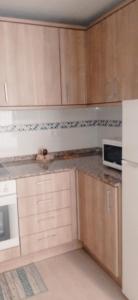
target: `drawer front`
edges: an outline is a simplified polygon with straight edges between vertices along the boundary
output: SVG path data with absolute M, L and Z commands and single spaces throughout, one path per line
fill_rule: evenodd
M 19 179 L 17 181 L 17 191 L 18 197 L 25 197 L 35 195 L 44 194 L 46 193 L 59 191 L 61 190 L 70 189 L 70 172 L 60 172 L 62 173 L 57 173 L 40 176 L 35 177 L 31 177 Z
M 69 207 L 71 206 L 71 199 L 70 190 L 64 190 L 64 191 L 48 193 L 43 195 L 38 195 L 29 197 L 21 198 L 18 199 L 19 215 L 21 217 L 26 217 L 26 216 L 39 214 L 51 211 L 58 209 Z
M 30 253 L 36 252 L 42 250 L 54 247 L 71 242 L 72 240 L 72 230 L 71 226 L 69 226 L 65 227 L 56 229 L 49 230 L 49 231 L 33 235 L 24 237 L 21 240 L 21 251 L 22 255 L 26 255 Z
M 62 209 L 55 211 L 49 212 L 45 214 L 36 215 L 23 218 L 20 219 L 20 236 L 30 235 L 33 234 L 44 231 L 54 228 L 57 228 L 62 226 L 71 225 L 72 222 L 71 217 L 71 209 L 69 208 L 64 208 L 66 209 Z

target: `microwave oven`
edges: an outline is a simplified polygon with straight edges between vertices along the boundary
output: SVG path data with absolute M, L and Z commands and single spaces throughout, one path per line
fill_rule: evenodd
M 122 170 L 122 144 L 121 140 L 105 139 L 104 139 L 102 143 L 102 151 L 103 163 L 104 165 L 118 170 Z

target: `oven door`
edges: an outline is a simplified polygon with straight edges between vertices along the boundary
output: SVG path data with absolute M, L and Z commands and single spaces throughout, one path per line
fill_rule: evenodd
M 6 240 L 10 239 L 10 231 L 9 216 L 9 209 L 8 205 L 4 206 L 1 206 L 0 209 L 0 242 Z
M 10 196 L 4 196 L 0 197 L 0 250 L 8 249 L 8 248 L 17 246 L 18 244 L 19 246 L 19 241 L 18 222 L 17 203 L 16 195 L 12 195 Z

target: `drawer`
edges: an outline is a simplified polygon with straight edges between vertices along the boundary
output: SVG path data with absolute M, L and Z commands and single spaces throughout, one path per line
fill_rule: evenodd
M 21 238 L 21 251 L 22 255 L 26 255 L 30 253 L 36 252 L 42 250 L 54 247 L 71 242 L 72 240 L 72 230 L 71 226 L 67 226 L 61 228 L 49 230 L 49 231 L 41 233 L 28 236 L 24 237 Z
M 43 214 L 21 218 L 20 221 L 20 236 L 23 236 L 32 234 L 48 230 L 50 229 L 68 225 L 71 225 L 72 222 L 71 217 L 71 209 L 69 208 L 64 208 L 66 209 L 62 209 L 46 213 L 47 214 Z
M 70 190 L 64 190 L 62 191 L 49 193 L 42 195 L 30 196 L 32 197 L 19 198 L 18 200 L 19 216 L 22 217 L 39 214 L 51 211 L 58 209 L 69 207 L 71 206 L 71 199 Z
M 54 192 L 66 189 L 70 189 L 70 172 L 63 172 L 59 173 L 55 173 L 46 175 L 31 177 L 19 179 L 17 181 L 17 191 L 18 197 L 25 197 L 33 195 L 46 194 L 44 193 Z

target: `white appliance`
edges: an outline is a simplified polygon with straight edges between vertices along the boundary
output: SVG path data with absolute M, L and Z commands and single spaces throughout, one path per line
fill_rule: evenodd
M 131 100 L 129 101 L 124 101 L 123 104 L 123 168 L 122 166 L 123 174 L 123 202 L 122 206 L 123 220 L 123 283 L 123 292 L 126 297 L 130 300 L 138 300 L 138 100 Z
M 122 141 L 119 139 L 104 139 L 102 142 L 102 148 L 103 164 L 107 166 L 115 169 L 122 170 Z
M 0 182 L 0 250 L 2 250 L 10 248 L 19 245 L 19 241 L 18 222 L 17 203 L 16 188 L 16 182 L 13 180 L 9 181 Z

